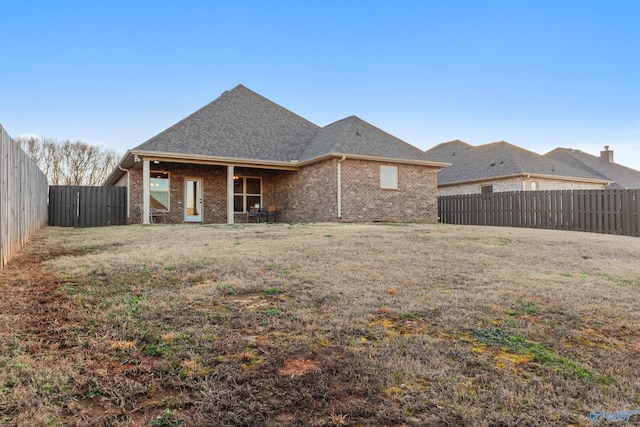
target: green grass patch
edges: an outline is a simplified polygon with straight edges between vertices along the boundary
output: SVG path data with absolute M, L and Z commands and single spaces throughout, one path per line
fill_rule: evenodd
M 176 415 L 174 411 L 167 409 L 162 412 L 162 413 L 151 420 L 148 424 L 149 427 L 170 427 L 179 426 L 182 424 Z
M 540 310 L 539 306 L 536 303 L 528 301 L 517 300 L 515 309 L 508 310 L 506 313 L 514 317 L 519 317 L 525 315 L 538 315 Z
M 229 284 L 217 284 L 216 289 L 225 295 L 233 295 L 237 293 L 238 292 L 236 288 L 233 285 Z
M 514 335 L 500 329 L 475 329 L 473 335 L 477 338 L 479 342 L 515 353 L 531 356 L 534 361 L 553 367 L 557 371 L 568 377 L 584 380 L 597 380 L 601 382 L 600 377 L 596 375 L 588 369 L 575 362 L 557 354 L 552 350 L 547 348 L 541 344 L 531 341 L 520 335 Z
M 264 295 L 276 295 L 281 293 L 281 291 L 279 288 L 275 287 L 266 287 L 268 288 L 264 288 L 263 291 Z

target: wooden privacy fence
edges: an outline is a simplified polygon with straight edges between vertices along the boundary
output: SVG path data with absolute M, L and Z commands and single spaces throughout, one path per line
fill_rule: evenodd
M 611 189 L 604 190 L 529 191 L 443 196 L 438 197 L 438 206 L 440 222 L 450 224 L 503 226 L 568 230 L 614 234 L 640 237 L 640 190 Z
M 51 186 L 49 192 L 49 215 L 48 224 L 52 226 L 73 227 L 92 227 L 112 225 L 123 225 L 127 223 L 127 187 L 70 186 Z
M 0 124 L 0 268 L 4 266 L 27 241 L 30 236 L 47 223 L 47 180 L 45 175 L 31 159 L 7 133 Z

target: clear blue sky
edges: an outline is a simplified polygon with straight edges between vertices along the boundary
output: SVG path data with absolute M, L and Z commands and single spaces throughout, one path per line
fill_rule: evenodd
M 11 135 L 35 134 L 62 139 L 78 139 L 112 148 L 121 154 L 147 140 L 240 83 L 322 127 L 353 114 L 424 150 L 455 138 L 476 145 L 502 140 L 542 154 L 558 146 L 579 149 L 597 156 L 605 144 L 612 147 L 617 162 L 640 170 L 640 1 L 540 0 L 487 1 L 372 0 L 156 1 L 43 1 L 3 1 L 0 28 L 0 122 Z

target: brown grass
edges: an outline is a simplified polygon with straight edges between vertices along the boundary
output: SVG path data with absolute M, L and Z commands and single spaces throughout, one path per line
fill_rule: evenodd
M 45 228 L 0 274 L 0 422 L 0 426 L 117 426 L 208 426 L 255 426 L 590 425 L 591 410 L 631 410 L 640 408 L 640 292 L 640 238 L 522 229 L 414 224 L 262 224 L 247 226 L 133 226 L 87 229 Z

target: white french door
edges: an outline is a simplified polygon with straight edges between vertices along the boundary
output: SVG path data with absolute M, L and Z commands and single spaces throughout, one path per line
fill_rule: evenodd
M 202 179 L 198 178 L 188 178 L 185 182 L 185 198 L 184 202 L 185 208 L 185 222 L 202 222 Z

